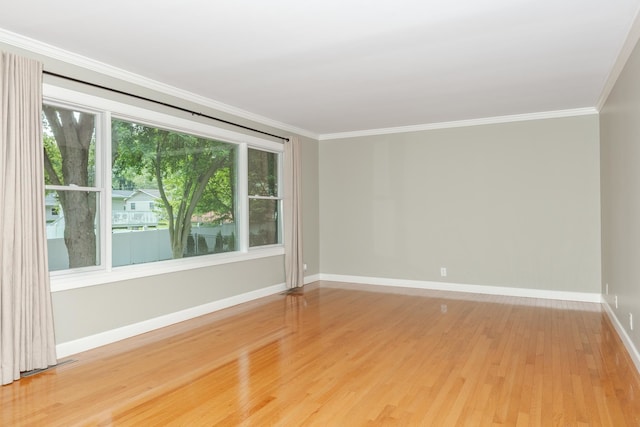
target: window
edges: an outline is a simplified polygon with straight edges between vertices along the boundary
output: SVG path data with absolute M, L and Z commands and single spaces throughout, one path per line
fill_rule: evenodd
M 282 198 L 280 185 L 282 144 L 149 110 L 46 85 L 43 118 L 47 206 L 58 208 L 58 216 L 47 220 L 49 270 L 63 275 L 52 275 L 52 289 L 56 278 L 82 273 L 83 284 L 90 273 L 95 280 L 91 283 L 104 283 L 110 281 L 107 277 L 127 278 L 155 274 L 162 269 L 172 271 L 283 253 L 281 223 Z M 151 268 L 143 269 L 150 263 L 157 263 Z
M 235 191 L 236 145 L 224 142 L 122 120 L 112 119 L 112 179 L 113 190 L 132 190 L 129 206 L 130 213 L 124 214 L 112 223 L 112 249 L 113 265 L 118 266 L 232 251 L 236 251 Z M 155 199 L 160 206 L 154 210 Z
M 271 245 L 281 243 L 281 233 L 280 220 L 281 204 L 280 189 L 278 185 L 280 171 L 278 163 L 278 154 L 256 149 L 248 149 L 248 179 L 250 242 L 250 246 Z
M 52 271 L 70 268 L 79 268 L 100 265 L 99 210 L 100 190 L 96 185 L 96 116 L 92 113 L 44 105 L 43 110 L 43 138 L 45 158 L 45 176 L 46 192 L 45 199 L 53 197 L 59 206 L 58 219 L 47 224 L 49 268 Z

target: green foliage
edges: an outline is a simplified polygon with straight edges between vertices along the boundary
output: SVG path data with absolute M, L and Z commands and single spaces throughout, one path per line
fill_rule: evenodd
M 227 246 L 227 251 L 232 251 L 236 250 L 235 234 L 233 231 L 231 234 L 227 236 L 223 236 L 223 241 Z
M 250 196 L 271 197 L 278 197 L 278 154 L 254 149 L 250 149 L 248 153 L 248 187 Z M 278 201 L 258 198 L 249 200 L 250 247 L 277 243 L 277 225 Z
M 219 168 L 208 182 L 206 189 L 196 207 L 195 215 L 201 215 L 202 221 L 200 222 L 215 224 L 220 224 L 234 221 L 235 179 L 232 175 L 233 174 L 232 165 Z
M 43 134 L 43 141 L 45 157 L 51 165 L 51 169 L 49 171 L 45 170 L 45 185 L 54 185 L 55 179 L 57 177 L 59 182 L 61 181 L 62 173 L 62 158 L 54 137 L 49 134 Z
M 277 154 L 255 149 L 248 149 L 248 194 L 254 196 L 267 196 L 276 197 L 278 194 L 277 181 L 278 183 L 278 173 Z
M 114 120 L 112 122 L 112 184 L 114 189 L 126 189 L 130 190 L 142 188 L 157 188 L 155 181 L 155 174 L 148 167 L 152 159 L 153 144 L 147 138 L 143 138 L 142 134 L 146 129 L 142 126 L 132 123 Z
M 154 188 L 159 190 L 168 221 L 174 259 L 183 256 L 186 247 L 188 254 L 191 249 L 187 246 L 193 215 L 200 215 L 218 223 L 233 220 L 234 206 L 234 169 L 235 151 L 233 145 L 187 134 L 179 133 L 118 120 L 112 120 L 112 144 L 114 148 L 112 158 L 115 184 L 134 185 L 144 182 L 147 188 Z
M 215 239 L 215 243 L 214 252 L 216 253 L 223 252 L 224 248 L 224 243 L 223 236 L 221 231 L 219 231 L 216 236 Z

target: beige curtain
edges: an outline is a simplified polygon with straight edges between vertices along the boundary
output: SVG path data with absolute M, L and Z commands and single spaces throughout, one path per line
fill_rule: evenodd
M 300 144 L 297 137 L 290 137 L 288 141 L 285 141 L 284 162 L 284 180 L 285 188 L 284 206 L 285 274 L 286 286 L 291 289 L 304 286 L 304 276 L 302 244 L 302 215 L 301 210 L 302 204 L 301 197 L 301 165 Z
M 42 133 L 41 126 L 42 82 L 42 66 L 39 62 L 0 52 L 0 281 L 0 377 L 3 385 L 20 378 L 20 372 L 45 368 L 56 363 L 55 345 L 47 257 L 45 221 Z

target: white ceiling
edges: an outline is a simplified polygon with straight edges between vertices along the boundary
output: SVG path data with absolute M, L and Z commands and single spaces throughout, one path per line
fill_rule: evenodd
M 640 0 L 277 0 L 266 1 L 252 0 L 113 0 L 95 3 L 84 0 L 4 0 L 0 14 L 1 28 L 231 106 L 320 135 L 365 130 L 592 107 L 596 106 L 640 8 Z

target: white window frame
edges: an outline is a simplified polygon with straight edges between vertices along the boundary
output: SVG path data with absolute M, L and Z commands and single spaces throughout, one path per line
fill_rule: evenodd
M 282 164 L 284 145 L 280 143 L 218 127 L 198 121 L 186 119 L 148 108 L 144 108 L 49 84 L 43 84 L 43 103 L 65 108 L 96 113 L 96 149 L 100 159 L 96 163 L 96 186 L 100 192 L 100 266 L 71 269 L 50 272 L 52 292 L 102 284 L 131 279 L 254 259 L 283 255 L 284 250 L 283 244 L 266 245 L 249 248 L 248 204 L 247 183 L 247 152 L 250 147 L 279 154 L 279 197 L 282 198 Z M 111 267 L 111 160 L 111 117 L 118 119 L 222 141 L 236 145 L 238 151 L 236 208 L 239 215 L 238 228 L 238 251 L 115 267 Z
M 248 148 L 272 153 L 279 154 L 277 161 L 278 162 L 277 174 L 278 178 L 277 196 L 265 196 L 251 195 L 247 193 L 247 205 L 250 200 L 274 200 L 278 202 L 278 238 L 280 243 L 250 247 L 251 249 L 266 248 L 270 247 L 283 246 L 284 234 L 283 228 L 284 224 L 282 217 L 284 208 L 283 203 L 284 194 L 283 196 L 283 156 L 282 151 L 279 152 L 256 146 L 249 146 Z M 250 216 L 247 212 L 247 218 Z M 247 175 L 248 171 L 244 174 Z
M 106 134 L 106 123 L 104 113 L 97 109 L 85 105 L 75 104 L 66 101 L 53 99 L 48 101 L 43 96 L 43 103 L 55 107 L 94 115 L 95 149 L 95 181 L 93 187 L 84 187 L 76 185 L 45 185 L 45 190 L 78 191 L 87 191 L 99 193 L 96 199 L 98 206 L 96 211 L 98 218 L 98 232 L 97 236 L 98 242 L 97 253 L 98 261 L 97 265 L 50 272 L 53 291 L 53 276 L 58 276 L 69 273 L 89 275 L 104 271 L 105 261 L 110 261 L 111 254 L 106 252 L 106 245 L 107 231 L 103 217 L 109 212 L 110 216 L 111 202 L 110 197 L 106 197 L 106 191 L 104 179 L 105 173 L 104 149 L 100 150 L 102 146 L 106 145 L 105 135 L 110 138 L 110 128 Z M 108 211 L 106 205 L 108 201 Z

